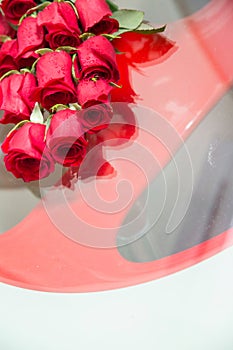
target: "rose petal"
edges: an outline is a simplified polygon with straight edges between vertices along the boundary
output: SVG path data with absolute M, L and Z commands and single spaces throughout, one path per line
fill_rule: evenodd
M 39 27 L 37 23 L 37 18 L 32 17 L 28 17 L 23 20 L 18 29 L 17 35 L 18 45 L 18 58 L 22 56 L 24 54 L 29 51 L 35 50 L 38 48 L 42 48 L 43 46 L 44 36 L 44 32 L 43 28 Z
M 72 61 L 70 55 L 64 51 L 57 52 L 50 52 L 42 56 L 39 60 L 36 66 L 36 73 L 38 81 L 38 86 L 45 86 L 49 82 L 56 79 L 61 80 L 73 86 L 74 86 L 71 75 Z
M 79 16 L 82 27 L 84 32 L 92 32 L 96 34 L 108 33 L 112 33 L 117 30 L 119 26 L 118 22 L 114 19 L 109 18 L 112 14 L 112 13 L 105 0 L 76 0 L 75 5 L 78 11 Z
M 104 80 L 100 79 L 96 81 L 90 80 L 80 80 L 78 84 L 77 89 L 78 102 L 83 108 L 87 108 L 92 105 L 98 103 L 108 103 L 110 99 L 110 93 L 112 89 L 112 86 L 107 82 Z
M 11 70 L 17 70 L 18 68 L 18 66 L 15 59 L 17 54 L 17 40 L 15 39 L 13 40 L 8 40 L 2 44 L 2 46 L 0 50 L 0 77 L 2 76 L 7 72 Z

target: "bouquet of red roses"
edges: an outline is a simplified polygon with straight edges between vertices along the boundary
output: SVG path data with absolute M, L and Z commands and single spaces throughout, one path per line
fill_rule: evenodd
M 1 2 L 0 23 L 0 108 L 4 113 L 0 120 L 2 124 L 14 124 L 2 145 L 2 150 L 5 154 L 4 158 L 6 169 L 26 182 L 46 177 L 53 171 L 56 163 L 61 164 L 65 167 L 79 167 L 89 148 L 90 140 L 92 135 L 107 127 L 112 117 L 112 111 L 110 103 L 112 89 L 118 87 L 119 74 L 116 58 L 116 54 L 112 41 L 126 31 L 141 31 L 148 32 L 163 31 L 164 27 L 156 30 L 143 20 L 143 12 L 134 10 L 119 10 L 115 4 L 108 0 L 47 1 L 26 0 L 4 0 Z

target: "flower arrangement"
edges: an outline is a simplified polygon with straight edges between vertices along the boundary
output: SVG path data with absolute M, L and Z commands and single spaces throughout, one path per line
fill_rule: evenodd
M 121 10 L 110 0 L 42 1 L 31 0 L 2 0 L 0 6 L 0 108 L 4 113 L 0 120 L 1 124 L 14 124 L 1 146 L 3 152 L 6 169 L 16 177 L 28 182 L 44 178 L 53 172 L 56 163 L 60 164 L 65 167 L 77 169 L 93 144 L 93 139 L 103 128 L 107 128 L 112 118 L 111 93 L 113 89 L 118 89 L 119 73 L 114 45 L 114 40 L 120 40 L 120 36 L 125 32 L 130 31 L 149 33 L 162 32 L 165 27 L 155 29 L 143 19 L 143 12 L 135 10 Z

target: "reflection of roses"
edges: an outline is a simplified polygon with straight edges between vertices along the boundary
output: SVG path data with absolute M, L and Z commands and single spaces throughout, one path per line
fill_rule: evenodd
M 81 124 L 76 115 L 77 111 L 66 109 L 60 111 L 53 115 L 48 131 L 46 138 L 46 142 L 51 154 L 55 161 L 62 165 L 67 167 L 72 166 L 79 166 L 83 159 L 86 153 L 87 142 L 84 137 L 84 132 Z
M 111 144 L 113 146 L 117 146 L 123 144 L 133 138 L 136 134 L 137 129 L 137 125 L 134 112 L 129 104 L 123 103 L 112 103 L 113 113 L 113 117 L 109 125 L 106 129 L 99 131 L 96 135 L 96 143 L 102 143 L 108 141 L 108 144 Z
M 39 12 L 37 19 L 39 26 L 44 26 L 48 32 L 45 37 L 49 44 L 52 49 L 62 46 L 66 46 L 77 47 L 80 42 L 79 36 L 80 32 L 78 25 L 77 17 L 71 5 L 65 2 L 53 2 L 44 9 L 43 11 Z
M 35 103 L 31 99 L 31 95 L 36 87 L 36 80 L 33 74 L 29 73 L 23 74 L 13 74 L 3 79 L 0 84 L 0 109 L 5 111 L 3 117 L 0 122 L 4 124 L 9 123 L 17 123 L 22 120 L 29 119 L 31 113 Z
M 2 150 L 6 155 L 4 159 L 7 170 L 13 173 L 16 178 L 22 178 L 26 182 L 34 181 L 47 176 L 54 170 L 54 164 L 46 149 L 44 140 L 45 130 L 45 125 L 27 122 L 19 129 L 11 133 L 6 139 L 2 145 Z
M 112 14 L 105 0 L 76 0 L 75 5 L 78 11 L 79 16 L 83 31 L 86 32 L 91 32 L 97 35 L 101 34 L 106 33 L 110 34 L 118 30 L 119 26 L 118 21 L 110 17 Z
M 7 20 L 12 23 L 17 25 L 20 19 L 27 11 L 28 10 L 33 7 L 37 5 L 36 4 L 33 0 L 3 0 L 1 5 L 2 9 L 5 14 Z
M 86 79 L 97 78 L 104 79 L 108 81 L 118 81 L 119 77 L 119 74 L 116 62 L 116 54 L 114 49 L 111 43 L 105 37 L 101 36 L 95 36 L 88 39 L 81 44 L 78 49 L 78 62 L 77 77 L 81 79 Z
M 135 92 L 132 86 L 131 67 L 136 71 L 140 71 L 140 67 L 150 66 L 154 66 L 166 60 L 169 56 L 175 52 L 176 48 L 175 43 L 169 40 L 161 34 L 156 33 L 151 35 L 133 32 L 122 33 L 120 40 L 114 40 L 113 44 L 116 50 L 120 51 L 123 54 L 117 55 L 117 61 L 120 72 L 120 76 L 121 78 L 119 83 L 122 87 L 122 89 L 114 89 L 111 96 L 111 101 L 131 102 L 135 102 L 138 96 L 136 90 Z
M 94 143 L 92 143 L 92 137 L 96 135 L 91 134 L 93 135 L 89 135 L 89 139 L 92 144 L 89 148 L 87 155 L 84 161 L 79 169 L 75 169 L 81 179 L 87 179 L 90 177 L 102 176 L 100 177 L 107 176 L 114 176 L 115 174 L 115 170 L 109 162 L 104 158 L 102 146 L 101 145 L 97 145 Z
M 56 104 L 67 104 L 76 102 L 77 100 L 75 87 L 71 76 L 72 62 L 70 55 L 64 51 L 57 52 L 50 52 L 42 56 L 39 60 L 36 66 L 36 73 L 38 81 L 38 87 L 33 95 L 33 99 L 40 102 L 44 108 L 49 109 Z
M 145 64 L 151 62 L 155 64 L 158 59 L 160 63 L 165 57 L 164 56 L 172 49 L 174 48 L 174 42 L 172 42 L 162 35 L 157 33 L 150 35 L 133 32 L 128 32 L 123 34 L 121 40 L 115 40 L 114 45 L 117 50 L 124 52 L 123 56 L 128 65 L 136 66 L 134 64 Z

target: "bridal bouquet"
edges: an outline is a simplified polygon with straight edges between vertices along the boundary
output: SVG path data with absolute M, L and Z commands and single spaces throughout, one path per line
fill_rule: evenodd
M 116 58 L 116 51 L 113 44 L 114 40 L 120 40 L 120 36 L 126 31 L 136 31 L 146 33 L 153 33 L 163 31 L 164 27 L 156 29 L 143 20 L 143 12 L 135 10 L 119 10 L 115 4 L 108 0 L 44 1 L 27 0 L 2 0 L 0 6 L 0 108 L 3 112 L 0 123 L 5 124 L 13 124 L 11 129 L 1 146 L 3 152 L 6 169 L 17 178 L 21 178 L 26 182 L 34 181 L 47 176 L 54 171 L 56 162 L 65 167 L 79 167 L 86 154 L 93 145 L 92 139 L 94 135 L 104 128 L 108 127 L 112 117 L 111 98 L 111 91 L 118 88 L 119 74 Z

